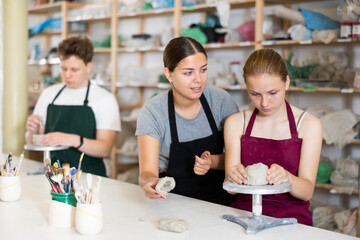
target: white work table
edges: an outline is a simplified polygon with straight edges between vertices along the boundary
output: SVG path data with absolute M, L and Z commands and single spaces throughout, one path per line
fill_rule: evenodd
M 103 177 L 101 194 L 104 222 L 104 227 L 101 233 L 91 236 L 85 236 L 78 234 L 74 228 L 61 228 L 48 226 L 48 211 L 50 203 L 50 186 L 44 175 L 27 176 L 27 172 L 35 170 L 41 163 L 29 160 L 24 160 L 20 172 L 22 180 L 22 195 L 20 200 L 15 202 L 0 202 L 0 233 L 1 239 L 35 239 L 58 240 L 83 239 L 107 239 L 162 239 L 166 240 L 179 239 L 234 239 L 239 239 L 294 240 L 327 239 L 325 240 L 357 239 L 350 236 L 299 224 L 281 226 L 264 230 L 254 235 L 246 235 L 244 229 L 239 225 L 222 219 L 223 214 L 248 216 L 249 213 L 236 209 L 206 202 L 170 193 L 167 199 L 152 200 L 147 199 L 139 186 Z M 159 230 L 157 226 L 157 220 L 170 216 L 177 217 L 186 221 L 189 226 L 189 230 L 183 233 L 176 233 Z M 83 173 L 81 181 L 86 179 Z

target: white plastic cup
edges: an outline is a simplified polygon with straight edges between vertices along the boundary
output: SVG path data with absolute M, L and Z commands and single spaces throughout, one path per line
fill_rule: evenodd
M 0 180 L 0 200 L 8 202 L 12 201 L 16 201 L 20 199 L 22 190 L 21 181 L 21 180 L 20 176 L 10 176 L 6 177 L 1 175 Z
M 101 203 L 93 204 L 82 204 L 78 203 L 76 208 L 75 227 L 77 232 L 84 235 L 93 235 L 98 233 L 102 231 L 103 227 L 103 218 L 102 207 Z

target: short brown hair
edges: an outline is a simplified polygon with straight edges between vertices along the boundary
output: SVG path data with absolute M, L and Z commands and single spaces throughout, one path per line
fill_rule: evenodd
M 67 59 L 72 56 L 76 56 L 83 60 L 85 64 L 85 65 L 92 61 L 92 58 L 94 54 L 94 50 L 93 46 L 91 42 L 87 37 L 77 36 L 75 37 L 71 37 L 66 39 L 59 43 L 58 48 L 58 53 L 61 60 L 66 59 Z
M 207 59 L 207 55 L 205 50 L 201 44 L 195 40 L 191 38 L 187 37 L 179 37 L 171 40 L 167 45 L 164 51 L 163 56 L 164 67 L 168 68 L 170 72 L 173 72 L 179 63 L 180 61 L 189 56 L 194 55 L 198 53 L 203 53 Z
M 246 77 L 268 73 L 266 74 L 275 74 L 280 76 L 282 81 L 286 82 L 287 77 L 288 73 L 285 63 L 282 57 L 277 52 L 272 49 L 260 49 L 253 52 L 248 58 L 244 66 L 243 71 L 243 75 L 246 82 Z

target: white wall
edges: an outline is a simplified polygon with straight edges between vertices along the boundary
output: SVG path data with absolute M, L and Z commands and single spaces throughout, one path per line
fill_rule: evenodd
M 0 118 L 0 153 L 4 152 L 3 151 L 3 146 L 2 127 L 2 121 L 3 103 L 3 60 L 3 17 L 2 8 L 3 10 L 2 4 L 2 0 L 0 0 L 0 74 Z

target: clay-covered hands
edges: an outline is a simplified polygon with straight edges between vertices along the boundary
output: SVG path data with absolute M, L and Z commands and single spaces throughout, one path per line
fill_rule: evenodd
M 200 157 L 199 157 L 195 155 L 195 162 L 193 170 L 194 170 L 195 174 L 200 175 L 204 175 L 207 173 L 211 166 L 212 162 L 211 157 L 211 153 L 208 151 L 204 151 Z
M 45 134 L 42 138 L 42 144 L 45 146 L 64 146 L 75 147 L 79 146 L 80 142 L 80 138 L 79 135 L 74 134 L 70 134 L 59 132 L 52 132 Z
M 240 163 L 239 163 L 230 168 L 230 170 L 228 176 L 228 180 L 238 184 L 247 184 L 247 174 L 245 170 L 245 167 Z
M 268 170 L 267 171 L 267 175 L 266 180 L 271 184 L 277 185 L 283 182 L 289 181 L 290 177 L 290 173 L 278 164 L 272 164 Z M 232 167 L 231 166 L 228 176 L 228 180 L 238 184 L 247 184 L 247 174 L 245 170 L 245 168 L 242 164 L 238 164 Z
M 39 115 L 32 114 L 27 118 L 26 127 L 27 131 L 33 134 L 43 134 L 45 130 L 43 123 L 42 125 L 43 117 Z
M 273 184 L 275 185 L 279 184 L 283 182 L 286 182 L 290 180 L 290 173 L 278 164 L 272 164 L 268 170 L 267 171 L 267 176 L 266 178 L 269 183 L 269 184 Z

